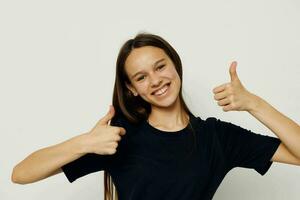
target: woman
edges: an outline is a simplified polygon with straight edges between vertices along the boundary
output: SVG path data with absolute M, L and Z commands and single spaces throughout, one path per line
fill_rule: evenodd
M 14 168 L 11 181 L 22 184 L 32 183 L 63 171 L 70 182 L 74 181 L 78 178 L 96 171 L 104 170 L 105 188 L 105 199 L 114 199 L 115 194 L 120 199 L 138 200 L 143 199 L 212 199 L 215 192 L 227 173 L 235 167 L 241 167 L 252 168 L 262 175 L 267 172 L 273 161 L 278 162 L 300 165 L 300 126 L 279 112 L 261 98 L 251 93 L 245 89 L 240 81 L 236 72 L 236 62 L 232 63 L 230 67 L 231 82 L 213 88 L 214 98 L 225 111 L 247 111 L 274 132 L 278 138 L 257 134 L 236 125 L 211 117 L 204 120 L 199 117 L 195 117 L 186 105 L 182 96 L 182 68 L 180 59 L 177 53 L 169 43 L 159 36 L 145 33 L 140 33 L 135 38 L 127 41 L 120 50 L 117 61 L 116 76 L 113 97 L 113 105 L 105 116 L 89 132 L 82 134 L 56 145 L 39 150 L 31 154 Z M 118 192 L 113 190 L 112 180 Z

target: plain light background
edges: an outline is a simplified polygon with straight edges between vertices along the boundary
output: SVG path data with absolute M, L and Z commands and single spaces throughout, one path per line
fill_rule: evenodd
M 56 144 L 88 131 L 106 114 L 111 103 L 115 72 L 115 63 L 119 49 L 124 42 L 138 33 L 144 31 L 160 35 L 173 45 L 181 57 L 183 65 L 183 88 L 185 99 L 194 114 L 204 119 L 211 116 L 234 123 L 255 132 L 276 137 L 270 130 L 246 112 L 223 112 L 213 98 L 213 88 L 230 80 L 229 71 L 229 63 L 234 60 L 238 61 L 237 72 L 244 86 L 250 91 L 263 98 L 280 111 L 298 123 L 300 115 L 299 103 L 300 95 L 300 62 L 299 58 L 300 46 L 300 4 L 297 0 L 235 1 L 231 0 L 223 1 L 157 1 L 64 1 L 17 1 L 0 1 L 0 95 L 1 143 L 0 200 L 30 199 L 59 200 L 103 199 L 103 172 L 97 172 L 83 177 L 70 184 L 63 173 L 28 185 L 15 184 L 11 182 L 11 173 L 14 166 L 30 154 L 39 149 Z M 231 200 L 237 199 L 252 200 L 281 199 L 297 200 L 300 195 L 300 166 L 274 163 L 266 175 L 262 176 L 252 169 L 237 168 L 228 173 L 216 193 L 213 200 Z

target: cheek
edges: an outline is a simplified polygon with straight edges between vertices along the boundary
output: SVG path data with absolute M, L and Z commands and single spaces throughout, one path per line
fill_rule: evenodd
M 161 73 L 161 77 L 164 78 L 171 79 L 175 79 L 177 78 L 177 74 L 176 70 L 170 67 L 171 68 L 169 68 L 166 70 L 162 72 Z
M 141 84 L 137 86 L 136 87 L 137 90 L 139 94 L 143 94 L 142 95 L 147 93 L 147 85 L 148 84 L 144 83 L 142 84 Z
M 175 70 L 171 70 L 169 74 L 169 77 L 173 80 L 174 80 L 180 84 L 180 78 L 176 70 L 174 69 Z

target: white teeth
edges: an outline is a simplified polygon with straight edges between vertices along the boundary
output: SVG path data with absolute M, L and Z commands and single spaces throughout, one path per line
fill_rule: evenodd
M 158 91 L 153 94 L 155 95 L 160 95 L 164 93 L 168 88 L 170 86 L 167 85 L 165 86 L 161 89 Z

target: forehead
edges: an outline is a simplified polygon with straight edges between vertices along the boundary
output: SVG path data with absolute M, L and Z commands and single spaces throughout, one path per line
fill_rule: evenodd
M 159 59 L 164 58 L 168 59 L 168 57 L 163 50 L 157 47 L 149 46 L 144 46 L 146 47 L 142 47 L 133 49 L 127 58 L 125 62 L 125 67 L 128 72 L 135 72 L 136 70 L 143 69 L 148 66 L 150 67 L 151 66 Z

